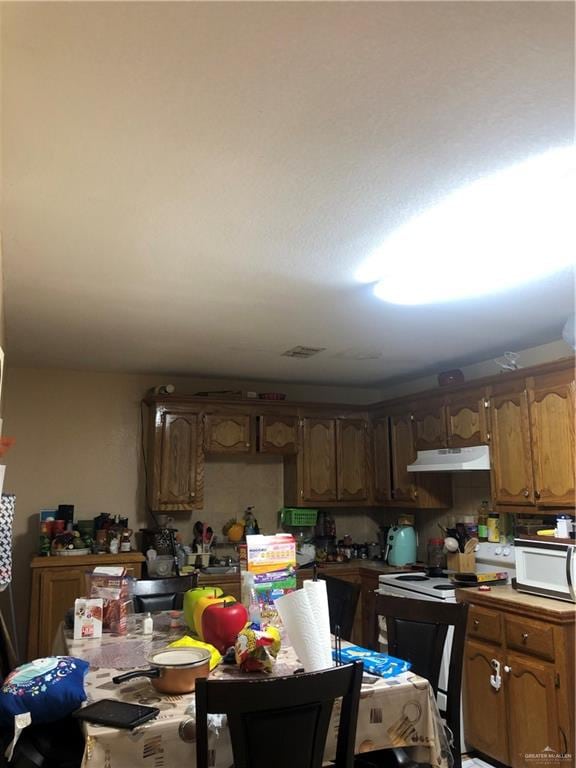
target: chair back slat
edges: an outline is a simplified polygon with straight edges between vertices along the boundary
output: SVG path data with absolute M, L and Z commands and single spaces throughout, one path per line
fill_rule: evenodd
M 361 589 L 360 585 L 330 576 L 321 575 L 319 578 L 326 582 L 327 595 L 329 611 L 330 627 L 332 634 L 335 634 L 336 627 L 339 626 L 341 638 L 345 640 L 351 639 L 359 596 Z
M 450 659 L 448 673 L 445 719 L 454 737 L 453 752 L 455 768 L 461 765 L 460 745 L 461 739 L 460 724 L 462 675 L 468 603 L 449 603 L 444 601 L 415 599 L 375 594 L 373 603 L 373 648 L 378 648 L 379 616 L 385 616 L 388 640 L 388 654 L 411 662 L 413 672 L 428 679 L 435 693 L 438 694 L 440 668 L 446 639 L 451 641 Z
M 197 768 L 208 768 L 207 713 L 222 713 L 227 715 L 234 757 L 234 768 L 303 768 L 321 768 L 324 750 L 334 702 L 342 698 L 337 743 L 336 768 L 352 768 L 354 761 L 354 746 L 362 673 L 362 662 L 316 672 L 276 678 L 224 680 L 199 679 L 196 683 L 196 714 Z
M 133 600 L 135 612 L 139 613 L 148 611 L 152 612 L 166 610 L 181 610 L 183 605 L 183 594 L 197 585 L 198 574 L 194 573 L 184 576 L 167 578 L 163 579 L 139 579 L 133 581 Z

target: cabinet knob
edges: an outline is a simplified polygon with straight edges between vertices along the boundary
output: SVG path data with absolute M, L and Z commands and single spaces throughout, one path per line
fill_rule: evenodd
M 245 445 L 245 447 L 250 447 L 250 442 L 246 442 Z
M 512 671 L 512 667 L 507 665 L 504 666 L 504 670 L 506 673 L 510 673 Z
M 196 492 L 192 491 L 190 493 L 190 498 L 194 498 L 195 497 L 195 493 Z
M 535 491 L 534 495 L 536 499 L 540 499 L 541 495 L 540 491 Z
M 478 619 L 474 619 L 473 623 L 474 627 L 478 628 L 480 623 Z
M 529 489 L 525 488 L 523 491 L 523 496 L 527 498 L 529 497 L 530 493 Z
M 522 632 L 522 640 L 525 644 L 527 642 L 528 638 L 528 633 L 524 632 L 523 634 Z

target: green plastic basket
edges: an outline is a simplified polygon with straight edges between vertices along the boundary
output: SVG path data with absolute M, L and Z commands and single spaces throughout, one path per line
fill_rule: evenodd
M 309 526 L 315 526 L 317 521 L 318 509 L 298 508 L 283 508 L 281 512 L 281 523 L 287 526 L 298 526 L 302 527 Z

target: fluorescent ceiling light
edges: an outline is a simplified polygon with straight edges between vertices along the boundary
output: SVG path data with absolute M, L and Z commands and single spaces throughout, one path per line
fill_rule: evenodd
M 576 260 L 576 151 L 572 145 L 553 150 L 480 179 L 457 191 L 396 230 L 359 268 L 355 276 L 360 282 L 376 283 L 374 291 L 379 298 L 392 303 L 410 305 L 446 302 L 503 292 L 518 285 L 538 280 L 573 265 Z

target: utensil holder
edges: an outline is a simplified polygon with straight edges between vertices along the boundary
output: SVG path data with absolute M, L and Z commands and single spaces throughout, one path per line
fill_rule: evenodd
M 449 571 L 454 571 L 458 573 L 475 573 L 475 554 L 471 553 L 467 554 L 463 553 L 447 553 L 447 567 Z

